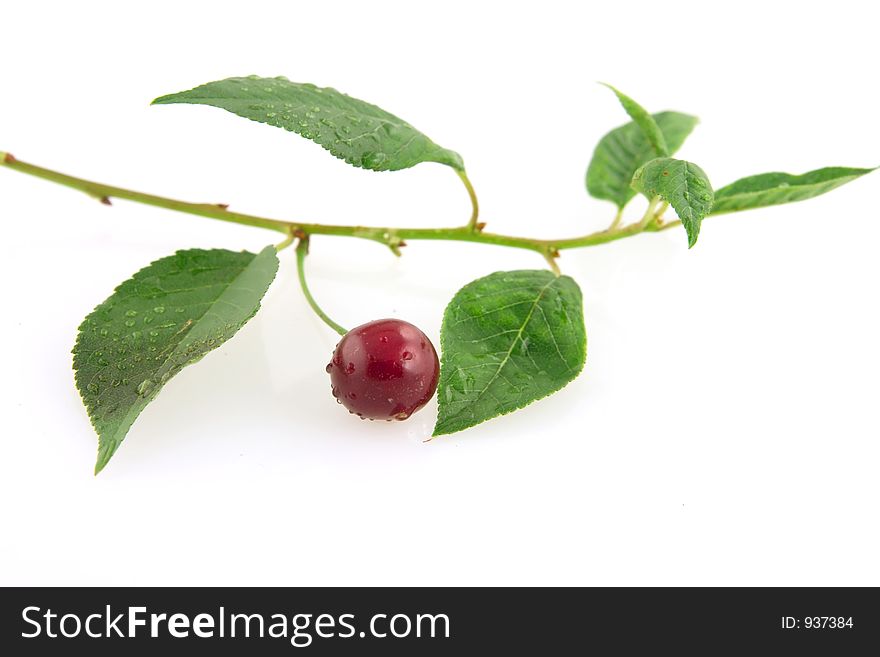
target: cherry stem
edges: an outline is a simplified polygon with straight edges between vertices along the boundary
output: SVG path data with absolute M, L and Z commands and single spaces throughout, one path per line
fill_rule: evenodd
M 309 239 L 307 235 L 298 236 L 298 241 L 296 249 L 298 278 L 304 295 L 308 303 L 312 309 L 321 320 L 340 335 L 344 336 L 348 331 L 330 318 L 320 307 L 312 295 L 308 287 L 305 276 L 304 265 L 305 258 L 308 253 L 309 243 Z
M 0 166 L 79 190 L 107 205 L 113 197 L 213 219 L 278 231 L 288 237 L 292 235 L 330 235 L 352 237 L 369 240 L 382 244 L 398 255 L 406 240 L 439 240 L 471 242 L 518 248 L 536 252 L 549 263 L 554 263 L 560 250 L 599 245 L 647 232 L 655 232 L 680 225 L 679 221 L 665 223 L 656 215 L 647 214 L 643 221 L 622 226 L 618 220 L 609 228 L 581 236 L 556 239 L 540 239 L 486 232 L 482 230 L 482 224 L 477 223 L 478 207 L 473 189 L 465 174 L 459 173 L 471 197 L 473 212 L 470 221 L 464 226 L 440 228 L 391 228 L 294 222 L 256 216 L 232 211 L 224 203 L 192 203 L 130 190 L 71 176 L 19 160 L 8 153 L 0 152 Z

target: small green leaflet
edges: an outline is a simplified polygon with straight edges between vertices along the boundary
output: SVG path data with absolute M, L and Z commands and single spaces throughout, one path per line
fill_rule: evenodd
M 317 143 L 335 156 L 354 166 L 377 171 L 387 171 L 405 169 L 423 162 L 437 162 L 464 172 L 464 165 L 460 155 L 439 146 L 403 120 L 371 104 L 346 95 L 332 88 L 321 88 L 312 84 L 292 82 L 283 77 L 268 78 L 250 77 L 235 77 L 208 83 L 190 90 L 157 98 L 152 104 L 188 103 L 208 105 L 224 109 L 239 116 L 294 132 Z
M 233 336 L 259 309 L 261 300 L 277 272 L 278 260 L 274 246 L 268 246 L 258 254 L 220 250 L 185 250 L 153 262 L 120 285 L 111 296 L 86 317 L 81 325 L 73 352 L 76 384 L 99 438 L 96 474 L 104 468 L 121 443 L 137 416 L 158 393 L 165 383 L 185 366 L 195 362 Z
M 713 202 L 713 190 L 706 174 L 700 167 L 691 162 L 670 158 L 659 158 L 648 162 L 635 172 L 632 182 L 633 188 L 651 198 L 659 196 L 672 206 L 687 231 L 689 247 L 693 247 L 697 240 L 703 218 L 710 212 Z
M 630 122 L 612 130 L 601 139 L 595 149 L 586 174 L 586 186 L 589 193 L 595 198 L 611 201 L 621 210 L 636 193 L 631 187 L 632 177 L 638 168 L 655 157 L 655 152 L 642 131 L 636 123 Z M 699 121 L 696 117 L 678 112 L 666 111 L 651 115 L 662 131 L 670 154 L 674 153 L 679 149 Z
M 623 107 L 636 124 L 641 130 L 657 157 L 664 157 L 671 154 L 665 140 L 664 133 L 655 121 L 651 114 L 631 98 L 610 85 L 603 83 L 602 84 L 614 92 Z
M 838 167 L 827 167 L 799 175 L 776 172 L 754 175 L 739 180 L 716 191 L 712 214 L 719 214 L 733 212 L 803 200 L 823 194 L 875 170 L 869 169 Z
M 558 277 L 546 270 L 522 270 L 506 272 L 497 272 L 469 283 L 456 294 L 445 310 L 441 330 L 441 370 L 438 391 L 439 413 L 433 436 L 460 431 L 502 414 L 510 413 L 559 390 L 578 375 L 584 366 L 586 355 L 586 339 L 581 291 L 574 280 L 566 276 Z

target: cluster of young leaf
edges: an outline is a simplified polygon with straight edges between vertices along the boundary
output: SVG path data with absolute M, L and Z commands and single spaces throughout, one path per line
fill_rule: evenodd
M 698 122 L 695 116 L 669 111 L 651 114 L 630 98 L 610 86 L 633 121 L 611 131 L 600 140 L 587 171 L 586 184 L 588 192 L 596 198 L 612 201 L 621 211 L 638 191 L 649 198 L 659 197 L 670 204 L 683 224 L 690 248 L 697 242 L 702 221 L 706 216 L 752 209 L 803 200 L 820 195 L 874 170 L 842 167 L 829 167 L 798 175 L 774 172 L 749 176 L 714 191 L 706 173 L 695 163 L 671 157 L 681 146 Z
M 76 383 L 99 438 L 97 473 L 107 464 L 139 414 L 175 373 L 225 342 L 255 314 L 279 267 L 275 248 L 269 245 L 259 253 L 190 249 L 153 262 L 122 284 L 83 321 L 73 353 Z M 561 389 L 582 371 L 587 353 L 581 291 L 574 280 L 543 269 L 493 273 L 470 283 L 457 292 L 445 310 L 441 330 L 441 371 L 438 393 L 439 410 L 434 435 L 453 433 L 515 410 Z M 694 116 L 670 111 L 650 114 L 628 96 L 614 90 L 632 121 L 612 130 L 600 140 L 587 170 L 586 185 L 591 196 L 613 202 L 621 211 L 637 193 L 669 202 L 686 229 L 689 245 L 694 246 L 705 216 L 800 200 L 821 194 L 870 171 L 866 169 L 828 168 L 797 176 L 781 173 L 766 173 L 742 179 L 714 192 L 705 172 L 694 163 L 672 158 L 698 121 Z M 156 99 L 153 104 L 201 104 L 221 108 L 247 119 L 279 127 L 310 139 L 349 164 L 375 171 L 401 170 L 429 161 L 465 171 L 461 155 L 441 147 L 405 121 L 373 105 L 330 89 L 278 79 L 252 76 L 226 79 Z

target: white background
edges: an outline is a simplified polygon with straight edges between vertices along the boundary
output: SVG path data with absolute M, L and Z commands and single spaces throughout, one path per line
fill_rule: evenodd
M 583 288 L 590 349 L 585 373 L 559 394 L 478 428 L 426 443 L 436 412 L 435 402 L 404 424 L 360 423 L 333 402 L 324 368 L 337 337 L 312 315 L 298 292 L 290 250 L 258 316 L 234 339 L 174 379 L 143 414 L 104 473 L 92 477 L 96 440 L 73 384 L 70 351 L 80 319 L 135 270 L 182 247 L 262 248 L 277 235 L 118 201 L 111 209 L 70 190 L 0 168 L 3 378 L 0 468 L 0 584 L 404 584 L 761 584 L 880 585 L 878 517 L 878 386 L 879 172 L 813 201 L 707 220 L 694 250 L 679 229 L 564 254 L 560 264 Z M 880 164 L 876 30 L 869 3 L 612 3 L 590 8 L 569 3 L 188 3 L 155 1 L 136 9 L 125 3 L 19 3 L 5 8 L 0 43 L 0 147 L 27 161 L 114 184 L 196 201 L 225 202 L 242 211 L 312 221 L 424 226 L 461 224 L 470 208 L 454 172 L 436 164 L 384 175 L 351 168 L 303 138 L 201 106 L 148 107 L 151 98 L 216 79 L 254 73 L 332 86 L 391 110 L 465 158 L 490 230 L 547 237 L 580 234 L 605 227 L 614 207 L 586 196 L 582 177 L 596 141 L 627 118 L 611 93 L 594 82 L 609 80 L 653 111 L 676 108 L 703 119 L 680 155 L 702 165 L 717 187 L 750 173 Z M 388 315 L 409 319 L 437 340 L 443 306 L 461 284 L 497 270 L 544 266 L 528 251 L 451 243 L 412 243 L 399 261 L 371 242 L 315 237 L 309 267 L 315 294 L 338 321 L 350 326 Z M 634 201 L 627 217 L 640 216 L 642 201 Z

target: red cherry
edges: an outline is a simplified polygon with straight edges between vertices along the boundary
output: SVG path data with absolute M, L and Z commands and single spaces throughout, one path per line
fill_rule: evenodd
M 439 361 L 432 343 L 422 331 L 408 322 L 394 319 L 381 319 L 364 324 L 347 332 L 337 345 L 332 358 L 326 369 L 330 376 L 333 395 L 351 412 L 365 419 L 404 420 L 427 403 L 436 391 L 439 374 Z

